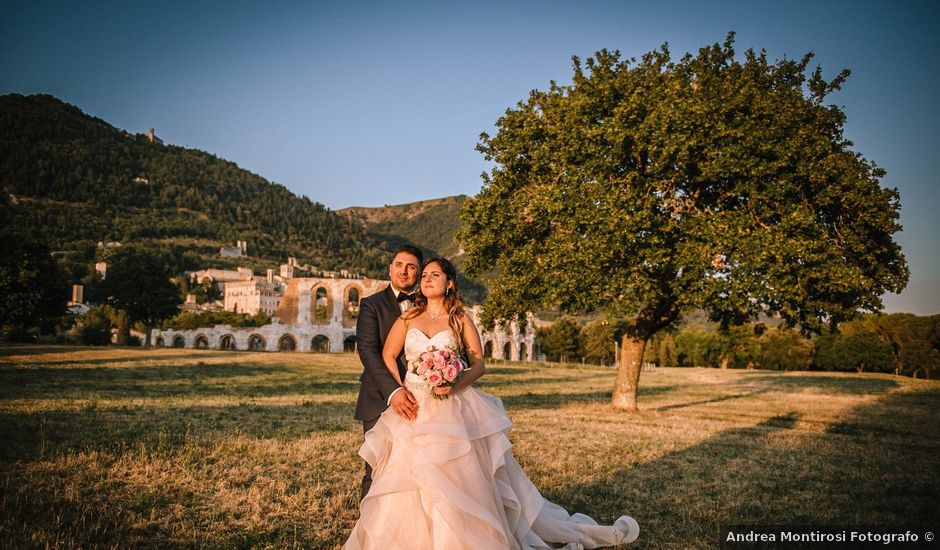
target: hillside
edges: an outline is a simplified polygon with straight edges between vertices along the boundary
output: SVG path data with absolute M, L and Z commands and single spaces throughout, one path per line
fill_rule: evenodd
M 387 252 L 359 223 L 246 170 L 206 152 L 150 141 L 147 136 L 130 134 L 49 95 L 24 96 L 13 94 L 0 97 L 0 219 L 44 238 L 63 257 L 72 258 L 75 263 L 93 261 L 97 242 L 144 243 L 170 250 L 180 269 L 234 263 L 218 258 L 219 246 L 233 246 L 237 240 L 247 241 L 250 259 L 238 261 L 245 265 L 271 263 L 292 256 L 323 269 L 345 268 L 375 276 L 383 275 Z
M 359 207 L 351 207 L 339 210 L 338 213 L 345 214 L 358 221 L 376 238 L 384 242 L 391 248 L 405 242 L 415 243 L 427 253 L 444 256 L 456 262 L 459 262 L 460 248 L 455 235 L 460 226 L 459 211 L 467 196 L 459 195 L 404 204 L 373 208 Z
M 463 195 L 459 195 L 404 204 L 370 208 L 364 207 L 350 207 L 337 211 L 362 225 L 373 238 L 385 244 L 391 250 L 404 243 L 411 243 L 421 247 L 426 257 L 441 256 L 450 259 L 460 271 L 463 263 L 462 251 L 456 237 L 460 224 L 459 211 L 467 197 Z M 480 281 L 467 279 L 461 276 L 459 282 L 463 293 L 470 303 L 479 303 L 485 298 L 486 290 Z

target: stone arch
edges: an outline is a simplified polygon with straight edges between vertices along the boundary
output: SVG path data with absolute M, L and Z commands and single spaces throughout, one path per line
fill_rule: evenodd
M 343 324 L 348 327 L 353 325 L 358 317 L 360 304 L 363 292 L 359 285 L 351 284 L 344 289 L 343 312 Z
M 311 319 L 313 324 L 322 325 L 330 324 L 332 313 L 332 299 L 331 301 L 329 290 L 326 286 L 322 284 L 311 290 Z
M 162 336 L 156 338 L 154 344 L 155 347 L 165 347 L 165 342 L 163 337 Z
M 297 348 L 297 342 L 295 337 L 290 334 L 285 334 L 278 340 L 278 351 L 295 351 Z
M 506 342 L 503 347 L 501 357 L 501 359 L 509 360 L 512 357 L 511 352 L 511 342 Z
M 494 346 L 492 340 L 485 341 L 483 352 L 485 358 L 493 359 L 493 350 Z
M 527 346 L 525 342 L 521 342 L 519 348 L 519 361 L 523 361 L 523 362 L 528 360 Z
M 195 340 L 194 344 L 194 348 L 199 349 L 207 349 L 209 346 L 209 340 L 207 336 L 203 334 L 198 334 Z
M 252 351 L 264 351 L 266 348 L 266 342 L 263 336 L 256 334 L 252 334 L 249 338 L 248 345 L 248 349 Z
M 357 349 L 356 335 L 350 335 L 344 339 L 343 344 L 343 349 L 344 353 L 356 353 Z
M 232 351 L 237 349 L 235 340 L 234 336 L 230 334 L 226 334 L 220 338 L 219 349 Z
M 330 341 L 328 337 L 321 334 L 313 337 L 311 344 L 311 351 L 317 353 L 330 353 Z
M 177 348 L 184 348 L 185 346 L 185 339 L 182 335 L 178 335 L 173 338 L 172 345 L 172 347 Z

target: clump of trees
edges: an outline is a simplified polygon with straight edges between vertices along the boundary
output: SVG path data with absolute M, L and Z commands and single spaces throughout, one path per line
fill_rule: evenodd
M 50 249 L 44 242 L 25 232 L 10 226 L 0 228 L 0 241 L 5 246 L 0 258 L 0 339 L 16 341 L 33 341 L 39 335 L 52 333 L 65 313 L 68 292 L 67 283 L 63 273 L 53 258 Z M 0 203 L 0 217 L 4 214 L 4 208 Z
M 167 256 L 153 249 L 130 247 L 123 247 L 113 252 L 109 259 L 107 275 L 101 286 L 101 291 L 107 298 L 107 303 L 116 309 L 126 312 L 131 323 L 142 323 L 145 334 L 145 345 L 149 347 L 151 328 L 161 321 L 175 314 L 182 299 L 178 288 L 171 280 L 174 274 L 170 269 Z
M 837 331 L 811 337 L 784 325 L 769 328 L 762 323 L 741 325 L 724 329 L 717 325 L 685 327 L 657 334 L 646 348 L 644 360 L 661 366 L 732 368 L 755 368 L 773 370 L 814 370 L 885 373 L 924 378 L 935 378 L 940 368 L 940 315 L 923 317 L 910 314 L 872 314 L 840 325 Z M 549 361 L 584 362 L 605 365 L 612 364 L 615 343 L 619 341 L 623 325 L 606 320 L 590 322 L 581 327 L 572 317 L 561 317 L 552 324 L 537 331 L 539 348 Z

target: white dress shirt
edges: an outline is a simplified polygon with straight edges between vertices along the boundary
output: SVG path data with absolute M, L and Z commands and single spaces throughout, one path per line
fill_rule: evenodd
M 412 300 L 405 300 L 398 303 L 402 313 L 403 313 L 407 310 L 414 305 Z M 386 404 L 390 406 L 391 399 L 394 395 L 403 388 L 399 387 L 392 392 L 389 397 Z M 402 291 L 397 289 L 393 286 L 393 291 L 397 299 L 399 295 Z

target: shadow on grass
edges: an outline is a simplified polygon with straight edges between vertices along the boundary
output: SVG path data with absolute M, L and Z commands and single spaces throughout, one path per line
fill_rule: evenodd
M 27 414 L 0 413 L 0 439 L 6 443 L 0 447 L 0 462 L 30 461 L 68 453 L 76 453 L 94 450 L 117 451 L 141 447 L 161 451 L 170 451 L 181 446 L 241 435 L 261 439 L 288 439 L 305 437 L 316 431 L 336 432 L 356 429 L 358 424 L 353 418 L 354 400 L 317 403 L 312 401 L 286 405 L 275 405 L 243 403 L 221 406 L 143 407 L 99 408 L 92 405 L 77 411 L 50 411 Z
M 727 395 L 726 395 L 708 399 L 662 406 L 655 409 L 660 412 L 670 410 L 705 404 L 716 403 L 736 399 L 744 398 L 765 393 L 768 391 L 766 390 L 757 390 L 753 391 Z
M 343 393 L 356 391 L 359 385 L 355 375 L 329 375 L 339 380 L 323 380 L 328 375 L 314 369 L 308 371 L 283 365 L 236 362 L 228 363 L 209 363 L 199 362 L 191 365 L 136 365 L 105 367 L 80 367 L 64 369 L 40 367 L 0 369 L 0 399 L 82 399 L 155 398 L 189 396 L 269 396 L 299 393 Z
M 73 365 L 78 368 L 107 365 L 111 368 L 136 368 L 142 363 L 161 363 L 169 361 L 178 362 L 188 361 L 192 364 L 196 364 L 200 361 L 220 356 L 215 354 L 203 353 L 186 353 L 177 355 L 157 355 L 139 354 L 123 356 L 117 355 L 104 358 L 99 357 L 85 359 L 79 358 L 70 358 L 58 360 L 48 360 L 32 363 L 24 363 L 24 367 L 30 368 L 34 365 L 38 367 L 49 367 L 63 365 Z M 110 348 L 100 348 L 105 351 L 111 351 Z
M 529 409 L 553 409 L 578 404 L 608 405 L 611 401 L 612 395 L 612 390 L 601 390 L 599 391 L 573 392 L 561 392 L 541 393 L 529 392 L 518 394 L 500 396 L 504 404 L 511 414 L 512 410 Z M 654 386 L 640 389 L 639 394 L 640 398 L 649 397 L 661 394 L 665 394 L 677 390 L 676 386 Z M 528 380 L 525 386 L 529 386 Z
M 67 353 L 86 351 L 113 349 L 119 349 L 121 348 L 103 347 L 73 346 L 51 345 L 21 344 L 0 344 L 0 358 L 15 355 L 37 355 Z
M 571 510 L 586 512 L 605 523 L 625 513 L 636 518 L 641 526 L 641 545 L 646 548 L 719 548 L 719 531 L 722 524 L 800 525 L 804 526 L 857 525 L 935 527 L 940 521 L 936 498 L 940 491 L 940 425 L 938 421 L 940 390 L 891 393 L 876 401 L 853 408 L 824 433 L 801 425 L 800 413 L 791 412 L 771 417 L 753 426 L 726 430 L 700 443 L 632 468 L 622 469 L 589 483 L 577 478 L 544 496 Z
M 743 383 L 756 384 L 766 390 L 787 391 L 806 389 L 820 390 L 828 393 L 862 395 L 873 394 L 883 394 L 899 386 L 898 382 L 890 378 L 859 377 L 847 374 L 836 373 L 830 374 L 809 374 L 801 372 L 780 372 L 776 373 L 764 372 L 749 373 L 739 380 Z

